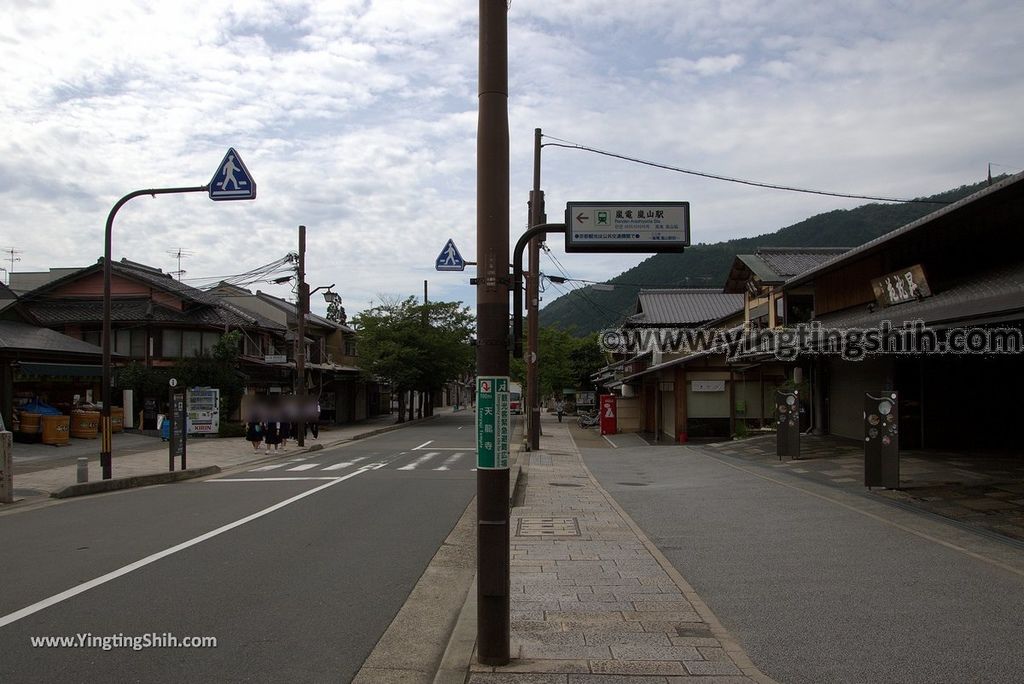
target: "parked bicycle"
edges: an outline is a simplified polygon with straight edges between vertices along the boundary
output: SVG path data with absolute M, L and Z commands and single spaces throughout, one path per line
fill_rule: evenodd
M 578 427 L 585 428 L 597 427 L 600 422 L 598 412 L 595 410 L 590 412 L 581 413 L 578 418 Z

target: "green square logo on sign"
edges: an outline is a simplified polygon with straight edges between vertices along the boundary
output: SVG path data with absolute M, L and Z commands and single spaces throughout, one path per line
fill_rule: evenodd
M 477 469 L 508 469 L 510 412 L 509 395 L 509 378 L 505 376 L 477 377 L 477 409 L 476 418 L 477 440 Z

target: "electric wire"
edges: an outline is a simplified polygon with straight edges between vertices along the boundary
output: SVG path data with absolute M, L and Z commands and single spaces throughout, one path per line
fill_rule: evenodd
M 575 149 L 652 167 L 705 178 L 769 189 L 784 191 L 852 199 L 900 203 L 939 204 L 944 205 L 952 203 L 948 201 L 917 199 L 894 198 L 799 188 L 758 181 L 747 180 L 678 167 L 637 158 L 591 147 L 545 134 L 541 136 L 557 142 L 546 143 L 541 146 L 548 146 Z

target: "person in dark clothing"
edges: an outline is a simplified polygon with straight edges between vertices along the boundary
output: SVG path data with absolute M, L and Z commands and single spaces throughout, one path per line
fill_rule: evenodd
M 258 451 L 261 444 L 264 438 L 263 427 L 260 422 L 247 422 L 246 439 L 252 443 L 254 451 Z

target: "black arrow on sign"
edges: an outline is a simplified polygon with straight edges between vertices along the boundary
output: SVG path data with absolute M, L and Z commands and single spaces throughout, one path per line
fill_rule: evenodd
M 583 223 L 586 218 L 586 215 L 581 212 L 576 218 L 577 222 Z

